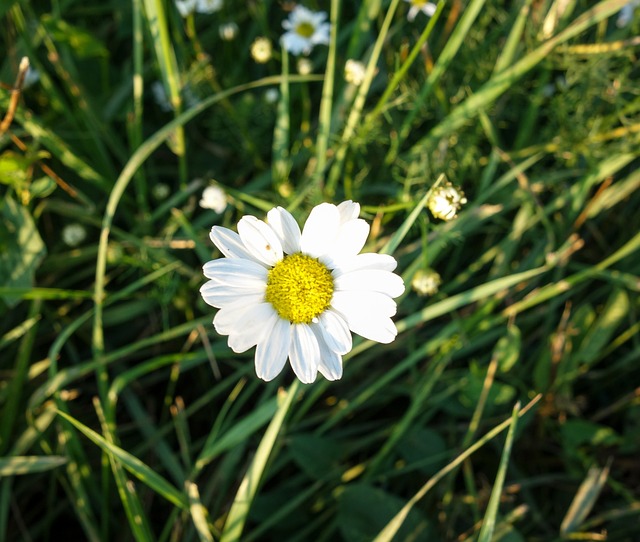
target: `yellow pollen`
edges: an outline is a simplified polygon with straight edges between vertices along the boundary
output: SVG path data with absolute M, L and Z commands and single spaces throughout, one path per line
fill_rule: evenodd
M 298 24 L 295 30 L 297 34 L 305 38 L 311 38 L 315 32 L 315 27 L 311 23 L 307 22 L 303 22 Z
M 334 286 L 330 270 L 316 259 L 300 253 L 296 253 L 286 256 L 271 269 L 268 274 L 265 299 L 272 305 L 280 317 L 295 324 L 310 323 L 329 307 L 333 294 Z

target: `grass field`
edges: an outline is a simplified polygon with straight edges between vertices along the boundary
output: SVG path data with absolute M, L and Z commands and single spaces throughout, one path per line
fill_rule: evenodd
M 328 16 L 300 23 L 295 1 L 107 0 L 103 2 L 4 0 L 0 4 L 0 404 L 0 541 L 447 541 L 640 541 L 640 18 L 627 0 L 442 0 L 434 7 L 404 0 L 310 1 L 303 6 Z M 217 311 L 202 300 L 203 263 L 223 257 L 208 237 L 213 225 L 236 230 L 243 215 L 262 219 L 277 205 L 289 210 L 302 227 L 315 205 L 355 201 L 370 230 L 364 251 L 393 255 L 405 285 L 394 318 L 398 336 L 386 345 L 354 335 L 341 379 L 300 383 L 289 364 L 269 383 L 256 376 L 254 348 L 236 354 L 211 323 Z M 291 21 L 295 37 L 284 38 L 283 21 Z

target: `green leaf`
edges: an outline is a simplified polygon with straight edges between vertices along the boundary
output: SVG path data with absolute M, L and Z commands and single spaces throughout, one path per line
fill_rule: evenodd
M 592 446 L 611 446 L 616 445 L 620 442 L 620 438 L 612 428 L 581 419 L 573 419 L 568 421 L 560 427 L 565 450 L 571 450 L 583 445 L 588 444 Z
M 33 285 L 35 272 L 46 252 L 44 244 L 32 218 L 26 209 L 15 202 L 10 196 L 6 196 L 0 207 L 0 286 L 5 287 L 27 288 Z M 10 307 L 17 304 L 21 297 L 9 294 L 5 294 L 0 297 Z
M 414 427 L 400 439 L 397 448 L 400 455 L 407 464 L 407 467 L 418 466 L 420 471 L 428 475 L 433 475 L 445 465 L 448 458 L 448 448 L 442 436 L 434 430 L 422 427 Z
M 343 538 L 347 542 L 369 542 L 374 539 L 376 535 L 404 505 L 403 500 L 378 488 L 362 483 L 348 485 L 339 497 L 338 512 L 338 525 Z M 396 540 L 432 540 L 432 530 L 427 521 L 414 509 L 409 514 L 394 538 Z
M 16 456 L 10 457 L 0 458 L 0 476 L 9 476 L 29 474 L 51 470 L 63 465 L 67 462 L 67 458 L 62 456 Z
M 51 194 L 55 190 L 57 185 L 54 180 L 50 177 L 45 176 L 35 180 L 30 184 L 29 188 L 29 192 L 32 198 L 43 198 Z
M 494 350 L 493 354 L 497 361 L 500 372 L 505 373 L 511 370 L 518 360 L 522 344 L 521 333 L 518 327 L 514 325 L 510 325 L 507 329 L 507 334 L 499 339 Z
M 314 480 L 326 480 L 331 477 L 338 476 L 344 470 L 344 466 L 340 467 L 340 461 L 343 455 L 343 451 L 339 443 L 324 436 L 320 436 L 311 434 L 299 434 L 291 438 L 288 446 L 294 460 L 301 470 Z

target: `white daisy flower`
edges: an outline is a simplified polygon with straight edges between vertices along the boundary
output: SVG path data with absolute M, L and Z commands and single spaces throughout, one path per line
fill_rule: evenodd
M 199 13 L 210 14 L 218 11 L 222 9 L 223 5 L 223 0 L 196 0 L 195 5 L 195 11 Z
M 257 376 L 268 382 L 280 374 L 288 358 L 297 377 L 304 383 L 313 383 L 319 371 L 327 380 L 336 380 L 342 377 L 342 356 L 352 349 L 352 331 L 368 339 L 383 343 L 391 343 L 398 333 L 391 318 L 396 312 L 395 298 L 402 294 L 405 288 L 402 278 L 392 272 L 398 263 L 389 255 L 371 253 L 359 254 L 369 234 L 369 225 L 359 217 L 360 205 L 347 200 L 339 205 L 324 203 L 314 208 L 301 231 L 293 216 L 280 206 L 269 211 L 266 223 L 252 216 L 245 216 L 238 222 L 238 233 L 219 226 L 212 227 L 210 238 L 225 257 L 206 263 L 203 269 L 208 280 L 200 291 L 205 302 L 219 309 L 213 321 L 216 332 L 228 336 L 229 347 L 238 354 L 256 345 L 255 364 Z
M 219 27 L 219 34 L 221 38 L 225 41 L 232 41 L 237 37 L 239 30 L 238 25 L 234 22 L 230 22 L 225 24 L 224 24 Z
M 431 269 L 420 269 L 415 274 L 411 282 L 412 288 L 421 296 L 431 296 L 438 292 L 438 289 L 441 283 L 441 276 L 435 271 Z
M 175 0 L 175 4 L 181 16 L 185 18 L 195 12 L 206 14 L 210 14 L 219 11 L 223 6 L 223 0 Z
M 345 64 L 345 80 L 349 83 L 355 86 L 359 86 L 363 82 L 365 75 L 366 69 L 365 65 L 361 62 L 353 59 L 348 59 Z
M 448 183 L 435 189 L 428 201 L 427 205 L 433 215 L 437 218 L 447 221 L 456 217 L 458 212 L 464 203 L 468 202 L 461 189 L 455 187 Z
M 279 97 L 279 91 L 275 88 L 270 88 L 265 91 L 264 96 L 266 102 L 270 104 L 272 104 L 278 101 Z
M 308 55 L 314 46 L 319 44 L 328 45 L 331 26 L 329 22 L 325 22 L 327 16 L 327 12 L 314 12 L 303 6 L 299 5 L 292 10 L 289 16 L 288 20 L 283 21 L 282 26 L 287 32 L 282 36 L 281 41 L 284 48 L 295 56 L 301 53 Z
M 313 71 L 313 63 L 307 58 L 299 58 L 296 64 L 296 69 L 300 75 L 310 75 Z
M 204 189 L 199 204 L 202 208 L 211 209 L 219 214 L 223 212 L 227 205 L 227 198 L 223 189 L 215 185 L 213 186 L 209 186 Z
M 268 38 L 264 37 L 257 37 L 253 42 L 250 49 L 251 55 L 255 62 L 262 64 L 267 63 L 272 57 L 272 43 Z
M 71 247 L 76 247 L 82 243 L 86 238 L 87 234 L 85 228 L 81 224 L 77 223 L 72 223 L 67 225 L 63 228 L 61 236 L 65 244 Z
M 181 16 L 185 18 L 195 11 L 196 0 L 175 0 L 175 4 Z
M 409 21 L 413 21 L 418 13 L 421 12 L 429 17 L 433 16 L 437 8 L 435 4 L 428 2 L 424 0 L 404 0 L 412 5 L 406 17 Z

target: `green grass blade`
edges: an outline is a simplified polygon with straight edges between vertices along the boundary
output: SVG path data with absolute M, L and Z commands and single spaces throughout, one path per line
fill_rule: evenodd
M 279 406 L 261 441 L 251 464 L 241 483 L 226 520 L 220 542 L 236 542 L 240 539 L 249 510 L 257 491 L 267 463 L 285 418 L 297 393 L 300 383 L 297 379 L 290 387 L 287 392 L 280 391 Z
M 474 94 L 454 109 L 424 137 L 414 145 L 412 153 L 417 154 L 424 152 L 425 147 L 430 148 L 441 138 L 451 133 L 472 119 L 533 68 L 546 58 L 557 46 L 583 32 L 592 26 L 605 19 L 623 7 L 625 0 L 606 0 L 589 9 L 579 17 L 568 27 L 556 36 L 548 40 L 509 68 L 504 69 L 493 77 Z M 406 128 L 400 134 L 406 137 L 409 133 L 410 125 L 405 122 Z
M 590 468 L 585 478 L 579 487 L 561 524 L 560 532 L 563 537 L 571 538 L 571 534 L 580 529 L 583 523 L 593 508 L 608 479 L 610 468 L 610 463 L 603 468 L 594 467 Z
M 58 468 L 67 462 L 67 458 L 63 456 L 15 456 L 0 458 L 0 477 L 9 476 L 23 475 L 47 471 Z
M 190 510 L 191 516 L 198 535 L 201 542 L 213 542 L 214 540 L 208 525 L 207 516 L 208 518 L 207 510 L 201 502 L 198 487 L 195 483 L 187 482 L 186 485 L 186 489 L 189 500 Z
M 336 156 L 335 161 L 330 170 L 325 191 L 326 197 L 332 198 L 336 191 L 338 181 L 342 172 L 343 165 L 352 138 L 356 131 L 356 128 L 361 118 L 366 98 L 370 88 L 375 73 L 375 69 L 392 22 L 399 0 L 391 0 L 390 4 L 375 43 L 365 71 L 365 77 L 359 88 L 350 111 L 345 128 L 341 137 L 340 144 L 336 152 Z
M 478 542 L 491 542 L 495 528 L 499 505 L 501 497 L 514 439 L 515 430 L 519 417 L 520 404 L 518 402 L 513 410 L 509 430 L 507 435 L 500 462 L 483 522 L 478 538 Z
M 113 456 L 118 462 L 139 480 L 147 485 L 160 495 L 178 507 L 188 510 L 188 502 L 184 494 L 177 489 L 165 479 L 145 464 L 139 459 L 116 445 L 109 442 L 103 437 L 71 416 L 58 410 L 58 414 L 70 423 L 106 453 Z
M 238 422 L 222 436 L 206 443 L 196 463 L 196 471 L 200 471 L 207 464 L 220 454 L 225 451 L 241 443 L 266 423 L 276 413 L 277 409 L 276 399 L 274 398 L 263 404 Z
M 463 452 L 431 478 L 407 503 L 394 517 L 376 537 L 373 542 L 390 542 L 402 525 L 403 522 L 415 504 L 425 496 L 441 479 L 458 466 L 479 449 L 503 431 L 512 425 L 512 418 L 509 418 L 491 430 Z M 535 405 L 540 399 L 542 395 L 538 395 L 521 410 L 517 413 L 520 418 Z

